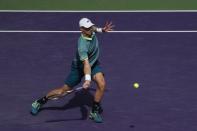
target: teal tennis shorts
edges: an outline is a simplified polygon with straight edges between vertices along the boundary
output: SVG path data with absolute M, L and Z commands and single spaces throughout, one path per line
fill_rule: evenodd
M 70 74 L 68 75 L 64 82 L 65 84 L 72 88 L 80 83 L 82 78 L 83 78 L 84 74 L 83 69 L 83 65 L 79 66 L 74 62 L 72 62 Z M 96 74 L 100 72 L 103 73 L 102 70 L 102 68 L 100 66 L 99 60 L 98 62 L 97 60 L 91 68 L 91 75 L 92 77 Z

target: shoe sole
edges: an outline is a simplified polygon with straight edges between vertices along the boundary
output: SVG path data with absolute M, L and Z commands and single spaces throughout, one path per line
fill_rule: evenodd
M 90 113 L 89 117 L 90 119 L 97 123 L 102 123 L 104 121 L 100 120 L 102 121 L 96 121 L 92 115 Z

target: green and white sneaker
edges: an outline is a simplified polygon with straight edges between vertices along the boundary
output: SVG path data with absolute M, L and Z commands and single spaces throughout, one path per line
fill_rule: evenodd
M 99 112 L 96 111 L 94 112 L 91 111 L 89 115 L 89 118 L 93 120 L 94 122 L 98 123 L 102 123 L 103 121 L 101 115 L 100 116 Z
M 39 110 L 42 106 L 41 102 L 40 104 L 37 100 L 32 103 L 32 107 L 31 111 L 32 115 L 37 115 L 39 111 Z
M 101 106 L 99 106 L 98 109 L 97 109 L 99 114 L 102 114 L 103 112 L 103 110 Z

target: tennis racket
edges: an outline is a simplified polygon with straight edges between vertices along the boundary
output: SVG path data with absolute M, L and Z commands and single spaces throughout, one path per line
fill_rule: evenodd
M 62 95 L 57 97 L 58 96 L 51 96 L 50 100 L 51 99 L 52 100 L 56 100 L 60 98 L 61 97 L 67 96 L 68 95 L 72 93 L 80 91 L 84 89 L 83 87 L 77 87 L 77 88 L 67 91 L 63 94 Z

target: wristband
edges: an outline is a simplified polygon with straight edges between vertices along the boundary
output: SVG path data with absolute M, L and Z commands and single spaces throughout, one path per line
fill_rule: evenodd
M 91 76 L 88 74 L 85 75 L 85 80 L 91 81 Z
M 101 33 L 102 32 L 103 32 L 102 28 L 96 28 L 96 31 Z

